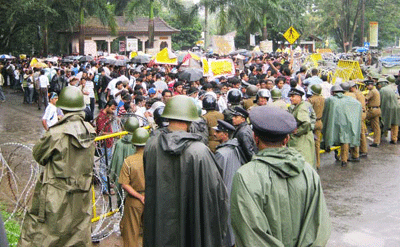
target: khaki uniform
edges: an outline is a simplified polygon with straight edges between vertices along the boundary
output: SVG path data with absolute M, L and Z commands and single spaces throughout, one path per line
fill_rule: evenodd
M 209 111 L 207 111 L 207 113 L 202 117 L 206 120 L 209 132 L 209 147 L 212 152 L 214 152 L 216 151 L 216 147 L 220 144 L 219 142 L 215 141 L 214 132 L 216 131 L 212 128 L 215 127 L 218 125 L 217 119 L 218 120 L 224 120 L 224 115 L 221 113 L 217 111 L 213 110 Z
M 257 104 L 254 103 L 254 101 L 256 98 L 256 96 L 252 96 L 254 97 L 251 97 L 247 99 L 243 100 L 243 105 L 246 110 L 247 110 L 251 107 Z
M 325 102 L 325 98 L 319 95 L 312 95 L 308 100 L 311 104 L 312 105 L 316 115 L 316 121 L 314 131 L 315 144 L 316 160 L 316 167 L 319 168 L 320 166 L 320 152 L 321 132 L 323 127 L 322 118 Z
M 125 200 L 124 207 L 124 213 L 120 223 L 120 228 L 124 243 L 124 246 L 129 247 L 139 247 L 139 232 L 142 221 L 143 214 L 144 210 L 144 204 L 137 198 L 127 193 Z M 118 181 L 119 184 L 124 185 L 129 185 L 136 191 L 141 194 L 144 194 L 145 188 L 145 182 L 143 162 L 143 156 L 144 148 L 138 148 L 138 152 L 126 158 L 123 164 Z
M 355 147 L 350 149 L 351 154 L 352 158 L 358 158 L 360 152 L 363 153 L 368 153 L 367 141 L 366 136 L 367 128 L 365 123 L 366 115 L 366 104 L 365 97 L 361 92 L 357 90 L 355 93 L 356 97 L 356 99 L 360 102 L 362 106 L 362 110 L 361 129 L 360 143 L 360 147 Z
M 281 99 L 277 99 L 279 100 L 276 100 L 269 104 L 267 105 L 277 107 L 284 110 L 288 111 L 288 107 L 287 103 L 283 100 Z
M 354 95 L 356 94 L 351 92 L 345 91 L 344 94 L 345 96 L 349 96 L 355 98 L 353 99 L 357 99 L 356 95 Z
M 380 102 L 380 95 L 377 89 L 375 88 L 370 91 L 369 92 L 365 98 L 368 101 L 367 106 L 367 113 L 366 118 L 370 120 L 371 126 L 373 130 L 374 134 L 374 143 L 379 144 L 380 144 L 381 134 L 380 123 L 379 119 L 381 115 Z
M 48 130 L 33 148 L 33 157 L 44 168 L 35 187 L 31 209 L 26 215 L 18 246 L 91 246 L 91 212 L 92 208 L 91 199 L 91 191 L 95 148 L 94 143 L 95 131 L 91 125 L 84 121 L 84 111 L 68 113 L 57 123 Z

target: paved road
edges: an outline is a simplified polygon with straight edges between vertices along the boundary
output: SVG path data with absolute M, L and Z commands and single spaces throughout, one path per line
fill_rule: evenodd
M 322 165 L 319 171 L 332 221 L 332 233 L 328 245 L 333 247 L 342 246 L 389 246 L 400 246 L 400 162 L 399 158 L 400 150 L 400 145 L 389 145 L 385 139 L 379 148 L 370 148 L 368 157 L 363 159 L 358 163 L 351 163 L 343 169 L 335 160 L 332 154 L 322 154 Z M 22 105 L 22 95 L 13 93 L 6 89 L 7 102 L 0 104 L 0 143 L 13 142 L 28 144 L 34 144 L 43 132 L 40 120 L 44 111 L 38 111 L 36 105 Z M 114 235 L 103 242 L 99 246 L 121 246 L 120 238 Z

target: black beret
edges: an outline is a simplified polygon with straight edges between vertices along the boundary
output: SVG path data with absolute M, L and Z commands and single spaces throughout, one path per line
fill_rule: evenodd
M 249 114 L 246 110 L 241 107 L 236 107 L 235 106 L 234 111 L 232 114 L 236 116 L 240 115 L 241 116 L 245 118 L 246 118 L 250 115 Z
M 286 111 L 276 107 L 266 106 L 259 106 L 253 108 L 250 112 L 250 121 L 253 126 L 253 130 L 262 133 L 266 135 L 270 134 L 273 135 L 286 135 L 292 133 L 297 127 L 297 123 L 295 119 L 292 114 L 291 114 Z
M 304 94 L 304 92 L 296 88 L 291 88 L 288 94 L 288 96 L 294 95 L 298 95 L 303 96 Z
M 218 124 L 216 127 L 213 127 L 214 130 L 224 132 L 231 132 L 235 131 L 235 127 L 227 122 L 226 122 L 222 120 L 217 120 Z

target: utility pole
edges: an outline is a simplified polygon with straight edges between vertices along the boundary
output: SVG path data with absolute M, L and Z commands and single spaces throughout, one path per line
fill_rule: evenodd
M 361 13 L 361 46 L 364 46 L 364 35 L 365 19 L 365 1 L 367 0 L 360 0 L 362 1 L 361 8 L 362 8 Z

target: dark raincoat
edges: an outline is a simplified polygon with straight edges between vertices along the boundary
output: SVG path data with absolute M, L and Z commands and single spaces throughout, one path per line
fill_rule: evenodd
M 206 145 L 210 144 L 209 143 L 209 132 L 207 123 L 205 119 L 203 118 L 198 118 L 200 119 L 191 123 L 189 132 L 198 134 L 202 137 L 201 142 L 202 142 Z
M 26 215 L 22 228 L 19 246 L 91 246 L 91 201 L 92 197 L 91 190 L 94 160 L 94 139 L 96 135 L 95 131 L 89 123 L 84 122 L 84 112 L 72 112 L 67 114 L 47 131 L 33 148 L 33 158 L 44 167 L 35 188 L 31 209 Z
M 202 143 L 200 135 L 179 131 L 174 132 L 161 132 L 157 135 L 149 139 L 146 145 L 144 155 L 145 181 L 146 186 L 145 190 L 146 200 L 144 215 L 144 236 L 143 247 L 167 246 L 214 247 L 221 246 L 226 232 L 228 212 L 227 191 L 221 176 L 221 172 L 211 151 Z
M 299 152 L 292 148 L 267 148 L 254 155 L 252 161 L 239 168 L 233 180 L 231 196 L 231 217 L 237 246 L 274 246 L 278 247 L 311 246 L 325 246 L 330 236 L 331 224 L 319 176 L 315 170 L 307 163 Z
M 220 167 L 222 168 L 223 180 L 227 188 L 228 194 L 228 200 L 229 200 L 232 187 L 232 183 L 233 177 L 236 172 L 245 162 L 245 157 L 239 145 L 238 140 L 235 138 L 228 141 L 217 146 L 217 149 L 215 153 L 215 157 Z M 235 243 L 234 237 L 233 230 L 231 226 L 231 220 L 229 215 L 228 220 L 228 229 L 227 234 L 224 240 L 223 245 L 225 247 L 232 247 Z
M 322 118 L 323 126 L 322 132 L 323 136 L 323 141 L 320 146 L 327 147 L 338 146 L 342 144 L 350 144 L 351 147 L 356 147 L 360 145 L 361 122 L 362 108 L 361 103 L 352 97 L 343 95 L 342 93 L 337 93 L 337 94 L 326 99 Z
M 394 91 L 391 87 L 390 85 L 386 85 L 379 90 L 381 101 L 381 119 L 383 126 L 382 131 L 390 130 L 391 129 L 391 125 L 400 125 L 400 107 L 398 101 L 397 96 Z

